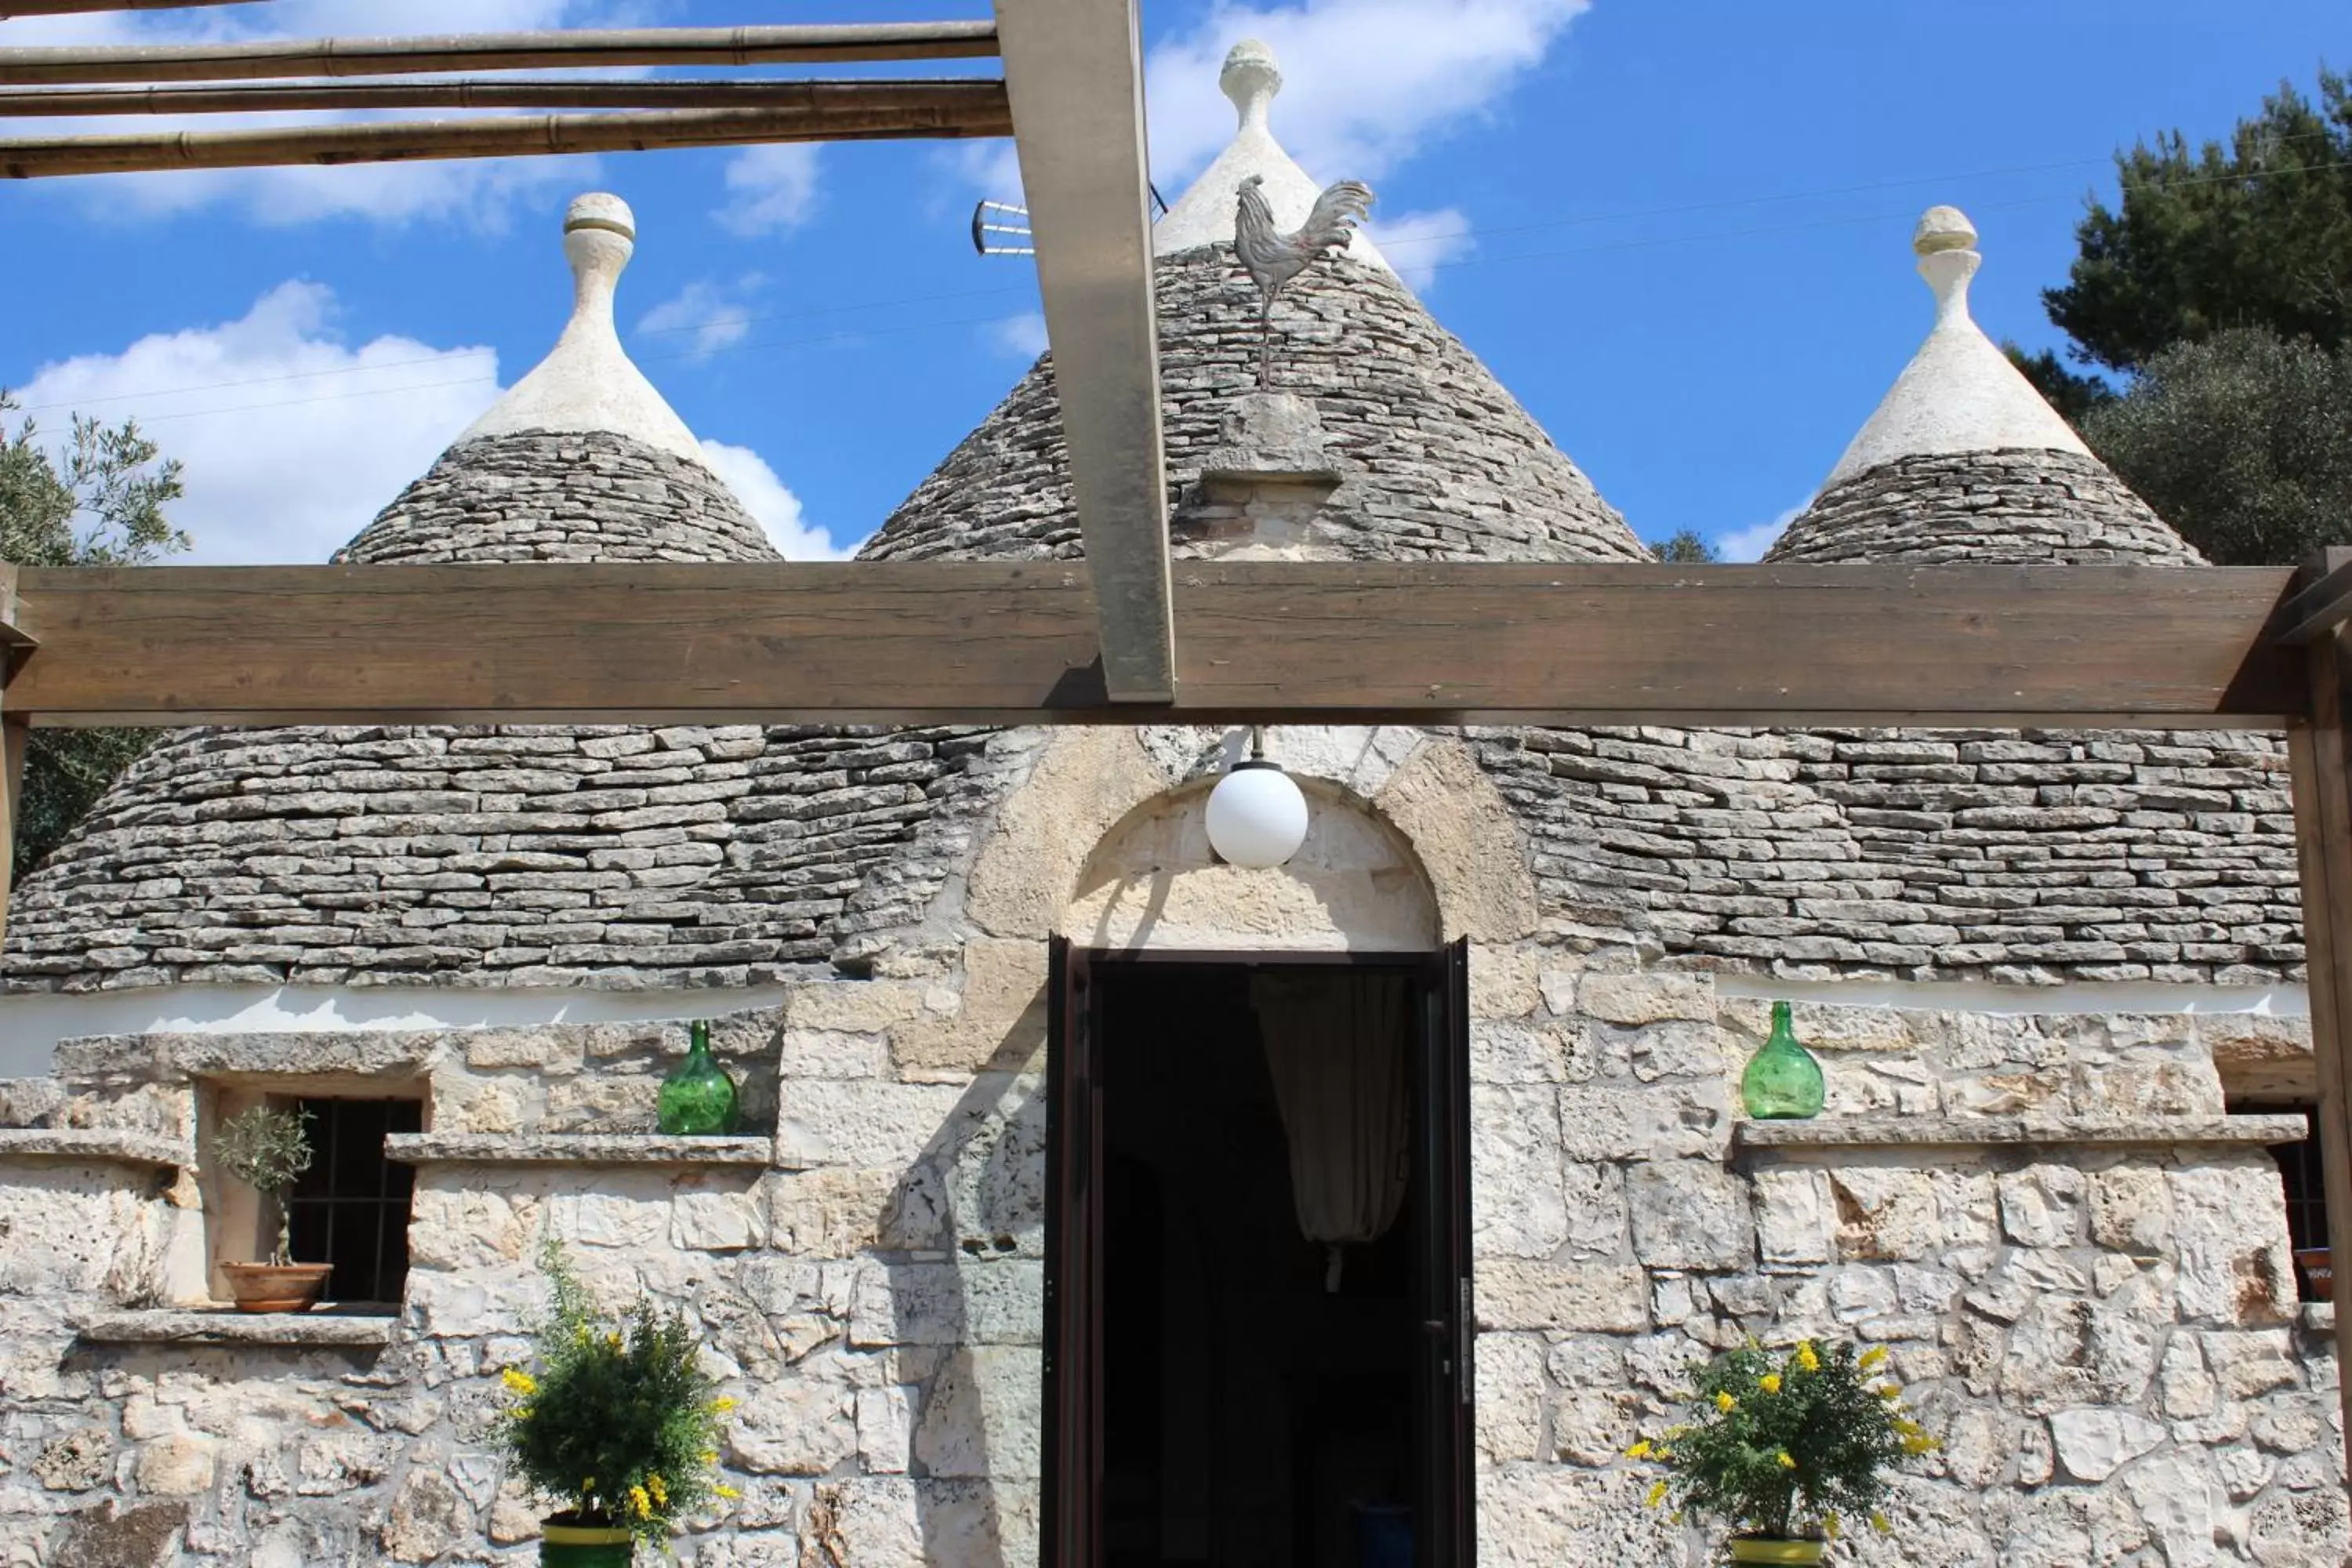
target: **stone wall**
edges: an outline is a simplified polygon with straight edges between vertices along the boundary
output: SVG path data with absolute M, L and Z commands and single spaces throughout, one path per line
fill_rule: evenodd
M 583 1134 L 648 1127 L 654 1083 L 682 1042 L 674 1025 L 412 1035 L 139 1038 L 72 1047 L 55 1082 L 0 1090 L 18 1121 L 186 1141 L 208 1082 L 300 1073 L 425 1084 L 432 1131 L 493 1140 L 419 1169 L 408 1299 L 379 1344 L 121 1343 L 121 1317 L 157 1323 L 202 1184 L 130 1168 L 0 1159 L 0 1560 L 38 1564 L 525 1563 L 532 1510 L 503 1483 L 481 1428 L 540 1290 L 528 1259 L 539 1234 L 562 1237 L 612 1300 L 643 1289 L 695 1314 L 740 1406 L 722 1447 L 740 1500 L 679 1545 L 697 1568 L 1025 1568 L 1036 1559 L 1043 1298 L 1045 937 L 1112 909 L 1122 888 L 1180 915 L 1183 942 L 1254 940 L 1251 909 L 1305 910 L 1286 875 L 1214 867 L 1170 806 L 1216 758 L 1213 734 L 1171 731 L 1069 733 L 1025 757 L 1027 784 L 971 828 L 977 847 L 843 976 L 794 983 L 782 1009 L 720 1028 L 773 1147 L 764 1165 L 618 1165 Z M 1736 1075 L 1763 1026 L 1762 1002 L 1718 999 L 1709 974 L 1648 968 L 1640 946 L 1570 926 L 1538 887 L 1547 864 L 1467 747 L 1404 731 L 1331 731 L 1285 759 L 1316 783 L 1327 839 L 1297 873 L 1343 944 L 1363 899 L 1409 875 L 1444 934 L 1472 937 L 1473 1163 L 1482 1563 L 1704 1563 L 1706 1542 L 1639 1506 L 1645 1479 L 1617 1455 L 1696 1358 L 1739 1339 L 1853 1333 L 1883 1343 L 1945 1452 L 1906 1481 L 1874 1563 L 2333 1563 L 2347 1544 L 2333 1360 L 2295 1311 L 2275 1172 L 2263 1150 L 2217 1134 L 2224 1062 L 2290 1065 L 2302 1047 L 2292 1026 L 2242 1020 L 1997 1016 L 1803 1005 L 1798 1026 L 1829 1062 L 1832 1127 L 1964 1126 L 1975 1142 L 1736 1148 Z
M 1561 956 L 1534 977 L 1538 1005 L 1481 1026 L 1474 1062 L 1483 1563 L 1703 1562 L 1702 1544 L 1641 1509 L 1643 1478 L 1620 1456 L 1635 1430 L 1654 1431 L 1693 1361 L 1753 1335 L 1772 1345 L 1835 1335 L 1884 1344 L 1913 1405 L 1946 1447 L 1899 1486 L 1889 1538 L 1857 1549 L 1856 1562 L 1916 1563 L 2335 1564 L 2347 1545 L 2340 1419 L 2330 1336 L 2305 1329 L 2294 1296 L 2276 1166 L 2259 1145 L 2186 1142 L 2222 1109 L 2213 1056 L 2273 1026 L 2176 1017 L 2042 1017 L 1800 1005 L 1797 1030 L 1824 1058 L 1832 1091 L 1824 1128 L 1858 1136 L 1821 1148 L 1736 1146 L 1736 1073 L 1765 1030 L 1762 1002 L 1717 1002 L 1704 977 L 1622 971 Z

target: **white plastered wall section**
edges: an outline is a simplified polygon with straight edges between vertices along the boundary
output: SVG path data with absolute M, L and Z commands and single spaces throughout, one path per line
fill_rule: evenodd
M 0 1079 L 36 1077 L 49 1072 L 56 1047 L 68 1040 L 142 1035 L 399 1034 L 580 1025 L 677 1022 L 776 1007 L 788 993 L 784 986 L 678 991 L 604 991 L 569 987 L 442 987 L 420 986 L 185 986 L 69 994 L 27 992 L 0 997 Z
M 698 992 L 603 992 L 578 988 L 278 987 L 194 986 L 68 994 L 25 993 L 0 998 L 0 1079 L 44 1075 L 58 1045 L 70 1039 L 148 1034 L 236 1035 L 416 1032 L 615 1023 L 666 1022 L 776 1008 L 790 993 L 784 986 Z M 2138 983 L 2076 983 L 2029 988 L 1987 982 L 1793 981 L 1735 974 L 1716 979 L 1719 994 L 1906 1010 L 2013 1015 L 2198 1015 L 2306 1019 L 2309 997 L 2302 985 L 2240 987 Z M 1119 945 L 1133 935 L 1134 891 L 1087 882 L 1072 903 L 1064 933 L 1088 944 Z M 1402 907 L 1376 916 L 1390 929 L 1381 937 L 1368 925 L 1353 932 L 1360 947 L 1427 948 L 1435 939 L 1416 936 L 1421 915 Z M 1280 935 L 1265 945 L 1342 947 L 1337 924 Z M 1171 804 L 1154 832 L 1181 836 L 1190 795 L 1206 793 L 1200 784 Z M 1203 946 L 1208 939 L 1164 925 L 1150 934 L 1150 946 Z M 1375 876 L 1385 872 L 1360 855 L 1360 868 Z M 1318 805 L 1338 798 L 1310 787 Z M 1360 840 L 1370 829 L 1358 827 L 1348 836 Z

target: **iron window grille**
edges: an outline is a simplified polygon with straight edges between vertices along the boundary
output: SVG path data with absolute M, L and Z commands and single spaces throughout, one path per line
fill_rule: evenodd
M 383 1151 L 386 1133 L 421 1131 L 423 1106 L 419 1100 L 305 1098 L 297 1102 L 309 1114 L 312 1162 L 288 1198 L 292 1252 L 298 1261 L 331 1263 L 334 1270 L 328 1288 L 332 1300 L 346 1303 L 398 1304 L 408 1266 L 408 1231 L 415 1172 L 387 1159 Z

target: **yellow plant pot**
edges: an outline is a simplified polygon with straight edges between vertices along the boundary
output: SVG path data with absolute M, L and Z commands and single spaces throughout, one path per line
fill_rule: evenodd
M 1733 1563 L 1739 1563 L 1818 1565 L 1823 1562 L 1828 1544 L 1824 1542 L 1801 1540 L 1790 1541 L 1751 1538 L 1740 1538 L 1728 1542 Z
M 541 1568 L 628 1568 L 634 1558 L 634 1539 L 626 1530 L 558 1524 L 542 1521 L 541 1555 Z

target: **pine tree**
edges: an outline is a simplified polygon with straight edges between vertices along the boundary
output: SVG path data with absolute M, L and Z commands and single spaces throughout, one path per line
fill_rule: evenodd
M 2117 154 L 2120 198 L 2115 208 L 2094 198 L 2076 230 L 2079 251 L 2065 286 L 2043 291 L 2051 319 L 2072 339 L 2071 357 L 2130 374 L 2168 348 L 2234 328 L 2261 326 L 2284 338 L 2304 337 L 2332 350 L 2352 338 L 2352 78 L 2322 69 L 2316 105 L 2288 83 L 2265 100 L 2259 115 L 2239 121 L 2227 143 L 2209 142 L 2194 151 L 2177 131 Z
M 2222 141 L 2194 148 L 2176 131 L 2117 153 L 2120 195 L 2116 206 L 2093 199 L 2076 232 L 2079 252 L 2065 285 L 2043 292 L 2051 318 L 2071 339 L 2065 358 L 2106 374 L 2084 374 L 2047 350 L 2031 356 L 2011 346 L 2011 358 L 2118 474 L 2174 527 L 2216 563 L 2294 564 L 2317 547 L 2352 539 L 2352 78 L 2322 69 L 2316 103 L 2286 84 Z

